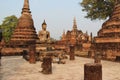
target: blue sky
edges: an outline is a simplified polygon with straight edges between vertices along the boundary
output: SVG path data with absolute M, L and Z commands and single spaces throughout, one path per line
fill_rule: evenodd
M 88 31 L 88 33 L 92 32 L 94 36 L 96 36 L 99 29 L 100 29 L 103 22 L 104 21 L 95 20 L 97 21 L 92 21 L 89 19 L 84 18 L 84 16 L 87 14 L 84 12 L 82 12 L 82 7 L 78 4 L 83 0 L 29 0 L 30 5 L 30 9 L 32 13 L 32 16 L 34 21 L 34 25 L 36 29 L 36 31 L 37 33 L 40 29 L 41 31 L 41 24 L 42 24 L 44 19 L 46 20 L 47 26 L 47 30 L 50 31 L 51 38 L 52 37 L 56 39 L 59 39 L 63 32 L 63 30 L 68 31 L 66 30 L 71 30 L 73 25 L 73 18 L 76 17 L 78 29 L 82 30 L 84 32 Z M 3 20 L 6 16 L 15 15 L 19 18 L 21 14 L 22 9 L 24 0 L 1 0 L 0 5 L 0 22 L 1 24 Z

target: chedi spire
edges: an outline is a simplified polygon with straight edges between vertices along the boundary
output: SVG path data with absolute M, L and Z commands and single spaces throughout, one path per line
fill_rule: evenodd
M 74 16 L 73 25 L 73 30 L 77 30 L 77 26 L 76 19 Z
M 31 13 L 30 9 L 29 8 L 29 0 L 24 0 L 24 6 L 23 4 L 22 14 L 27 13 Z

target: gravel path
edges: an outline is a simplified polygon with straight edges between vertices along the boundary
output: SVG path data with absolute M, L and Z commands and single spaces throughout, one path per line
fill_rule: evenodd
M 84 64 L 87 63 L 93 63 L 93 59 L 84 58 L 80 57 L 75 57 L 75 60 L 74 61 L 66 60 L 66 64 L 61 64 L 53 63 L 52 66 L 53 73 L 49 75 L 45 75 L 39 72 L 42 70 L 41 67 L 41 62 L 37 62 L 36 64 L 30 64 L 21 57 L 19 56 L 12 56 L 10 57 L 2 57 L 2 66 L 0 68 L 0 80 L 84 80 Z M 120 80 L 120 63 L 118 63 L 107 61 L 103 61 L 101 62 L 102 64 L 103 76 L 103 80 Z

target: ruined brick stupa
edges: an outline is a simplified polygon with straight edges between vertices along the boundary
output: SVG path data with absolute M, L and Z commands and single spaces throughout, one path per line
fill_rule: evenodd
M 95 42 L 95 47 L 96 51 L 100 51 L 103 57 L 107 58 L 108 59 L 113 59 L 117 57 L 115 56 L 120 56 L 120 3 L 118 2 L 117 2 L 114 8 L 112 15 L 107 21 L 103 23 L 102 27 L 98 32 L 98 36 L 94 38 Z
M 35 59 L 36 47 L 35 47 L 37 36 L 34 26 L 34 24 L 31 14 L 29 7 L 29 0 L 24 0 L 24 5 L 22 10 L 22 14 L 18 21 L 16 28 L 14 31 L 13 36 L 12 34 L 11 41 L 10 41 L 12 45 L 13 43 L 13 48 L 16 47 L 14 48 L 19 48 L 22 52 L 23 53 L 26 47 L 26 50 L 28 50 L 29 54 L 28 53 L 29 57 L 29 62 L 31 63 L 35 63 Z M 18 52 L 19 54 L 18 50 L 16 50 L 16 54 Z
M 22 11 L 22 13 L 20 14 L 22 14 L 18 21 L 16 28 L 14 31 L 13 36 L 12 34 L 11 40 L 12 44 L 17 45 L 22 45 L 22 46 L 26 45 L 31 44 L 31 42 L 36 40 L 37 36 L 34 26 L 34 23 L 32 17 L 31 12 L 29 8 L 29 0 L 24 0 L 24 5 Z

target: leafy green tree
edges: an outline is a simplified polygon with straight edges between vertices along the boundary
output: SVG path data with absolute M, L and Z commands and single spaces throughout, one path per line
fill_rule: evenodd
M 86 11 L 87 13 L 88 14 L 84 17 L 86 18 L 90 18 L 92 20 L 97 20 L 95 19 L 103 20 L 110 17 L 114 7 L 116 0 L 84 0 L 80 3 L 83 8 L 82 11 Z
M 16 16 L 12 15 L 13 16 L 9 16 L 5 17 L 1 25 L 0 26 L 2 30 L 4 40 L 7 42 L 9 41 L 14 30 L 17 24 L 18 20 L 18 18 Z

